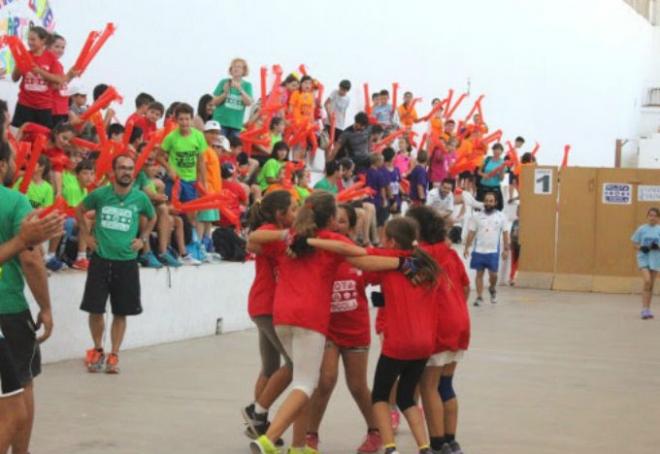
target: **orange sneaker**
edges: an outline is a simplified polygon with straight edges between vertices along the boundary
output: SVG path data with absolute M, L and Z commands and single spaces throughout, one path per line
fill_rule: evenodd
M 94 373 L 101 371 L 105 360 L 105 356 L 103 350 L 98 350 L 93 348 L 86 351 L 85 364 L 89 372 Z
M 112 353 L 108 355 L 105 366 L 105 372 L 108 374 L 118 374 L 120 370 L 119 371 L 118 362 L 119 362 L 118 355 L 114 353 Z
M 89 267 L 89 260 L 85 258 L 83 259 L 78 259 L 71 265 L 74 269 L 83 271 L 87 271 Z

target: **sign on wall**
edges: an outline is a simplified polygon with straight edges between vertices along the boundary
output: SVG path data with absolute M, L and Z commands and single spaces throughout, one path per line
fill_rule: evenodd
M 660 202 L 660 185 L 639 185 L 638 188 L 638 201 L 643 202 Z
M 539 195 L 548 195 L 553 193 L 552 185 L 553 173 L 552 169 L 545 169 L 539 168 L 535 169 L 534 178 L 534 194 Z
M 631 204 L 632 198 L 632 184 L 622 183 L 603 183 L 603 191 L 602 204 L 615 204 L 626 205 Z

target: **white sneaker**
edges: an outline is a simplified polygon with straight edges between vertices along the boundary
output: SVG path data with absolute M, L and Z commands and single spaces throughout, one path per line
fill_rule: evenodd
M 185 266 L 199 266 L 203 263 L 202 262 L 194 258 L 193 258 L 191 254 L 187 254 L 179 259 L 181 263 Z

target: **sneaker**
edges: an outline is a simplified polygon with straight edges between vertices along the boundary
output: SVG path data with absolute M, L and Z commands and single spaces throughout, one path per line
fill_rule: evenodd
M 418 451 L 419 454 L 436 454 L 436 452 L 430 449 L 432 448 L 428 447 L 425 447 L 427 448 L 423 448 Z M 438 451 L 441 452 L 443 451 Z
M 61 270 L 65 268 L 66 267 L 65 263 L 56 257 L 51 257 L 46 263 L 46 267 L 51 271 L 56 272 Z
M 252 441 L 249 446 L 252 454 L 281 454 L 281 451 L 264 435 L 255 440 Z
M 491 304 L 495 304 L 497 303 L 496 294 L 497 296 L 496 288 L 494 287 L 489 287 L 490 300 Z
M 114 353 L 112 353 L 108 355 L 105 366 L 105 373 L 110 374 L 118 374 L 120 370 L 118 366 L 119 358 L 118 360 L 118 355 Z
M 450 444 L 446 443 L 444 444 L 443 444 L 440 450 L 430 450 L 429 452 L 433 453 L 434 454 L 453 454 L 452 448 L 451 448 Z
M 212 239 L 209 237 L 204 237 L 202 240 L 202 244 L 207 253 L 211 253 L 214 252 L 214 247 Z
M 99 372 L 103 369 L 103 365 L 105 361 L 105 356 L 103 350 L 98 350 L 93 348 L 88 350 L 87 349 L 85 364 L 88 370 L 88 372 L 93 373 Z
M 476 307 L 480 307 L 483 302 L 483 301 L 482 297 L 477 297 L 473 304 Z
M 461 447 L 458 442 L 454 440 L 449 443 L 451 450 L 450 452 L 453 454 L 463 454 L 462 448 Z
M 246 424 L 253 434 L 256 434 L 256 438 L 265 434 L 267 430 L 268 426 L 268 413 L 261 414 L 256 412 L 254 403 L 253 403 L 241 409 L 241 414 Z
M 379 452 L 382 445 L 382 439 L 378 430 L 369 430 L 364 441 L 357 449 L 357 454 L 370 454 Z
M 178 268 L 178 267 L 182 266 L 182 263 L 178 260 L 168 251 L 164 252 L 166 253 L 161 254 L 158 256 L 158 260 L 164 265 L 168 267 Z
M 83 259 L 78 259 L 72 264 L 72 268 L 77 270 L 86 271 L 88 270 L 89 266 L 89 260 L 86 258 L 81 258 Z
M 391 424 L 393 432 L 396 433 L 398 430 L 400 423 L 400 414 L 398 410 L 393 408 L 390 412 Z
M 319 441 L 319 437 L 318 434 L 312 433 L 307 433 L 305 437 L 306 448 L 307 447 L 314 450 L 318 450 Z
M 199 266 L 203 263 L 199 260 L 195 259 L 192 255 L 193 254 L 188 254 L 184 256 L 182 256 L 180 261 L 182 265 L 187 266 Z
M 140 262 L 143 267 L 150 268 L 158 269 L 163 267 L 163 265 L 158 259 L 152 251 L 148 251 L 147 253 L 143 254 L 140 258 Z
M 641 319 L 644 320 L 653 319 L 654 317 L 650 309 L 646 308 L 641 311 Z
M 399 454 L 399 453 L 395 447 L 389 447 L 391 448 L 387 448 L 384 450 L 384 454 Z

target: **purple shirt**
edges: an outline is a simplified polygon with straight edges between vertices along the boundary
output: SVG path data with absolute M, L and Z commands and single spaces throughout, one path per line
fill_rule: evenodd
M 428 177 L 427 170 L 422 166 L 418 164 L 414 167 L 409 176 L 410 190 L 410 196 L 411 200 L 417 201 L 421 200 L 418 193 L 418 187 L 419 185 L 423 186 L 424 190 L 424 198 L 425 200 L 428 187 Z
M 388 183 L 387 177 L 383 171 L 384 168 L 377 169 L 370 167 L 366 173 L 366 186 L 374 190 L 376 194 L 369 200 L 377 206 L 382 206 L 383 204 L 382 196 L 381 192 L 383 188 L 387 187 Z

